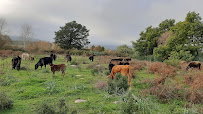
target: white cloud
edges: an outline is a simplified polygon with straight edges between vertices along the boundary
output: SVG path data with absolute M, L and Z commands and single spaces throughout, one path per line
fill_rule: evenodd
M 18 35 L 22 24 L 26 23 L 32 25 L 32 26 L 37 38 L 42 39 L 53 42 L 54 32 L 60 29 L 58 28 L 65 25 L 65 23 L 75 20 L 79 23 L 86 26 L 90 30 L 90 34 L 89 38 L 92 43 L 97 44 L 116 44 L 120 45 L 125 44 L 131 45 L 131 41 L 136 41 L 139 37 L 139 33 L 149 26 L 157 26 L 162 21 L 166 19 L 175 19 L 177 23 L 179 21 L 183 21 L 189 11 L 194 11 L 200 14 L 201 18 L 203 14 L 202 0 L 137 0 L 130 0 L 126 1 L 122 0 L 1 0 L 0 9 L 0 17 L 5 18 L 11 31 L 11 35 Z

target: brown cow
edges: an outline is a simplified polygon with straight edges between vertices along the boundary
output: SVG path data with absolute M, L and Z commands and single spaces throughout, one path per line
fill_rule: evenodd
M 115 79 L 115 74 L 119 72 L 123 75 L 126 76 L 128 76 L 128 84 L 130 87 L 129 88 L 131 91 L 131 85 L 132 73 L 132 69 L 130 65 L 115 65 L 112 70 L 111 73 L 108 77 L 111 77 L 113 81 L 114 77 Z
M 48 64 L 50 65 L 50 68 L 54 75 L 55 75 L 55 71 L 61 71 L 62 72 L 61 76 L 63 74 L 64 77 L 65 75 L 66 65 L 64 64 L 60 64 L 56 65 L 52 64 Z
M 197 61 L 192 61 L 194 62 L 190 62 L 186 69 L 187 70 L 192 67 L 195 68 L 199 68 L 200 71 L 201 69 L 201 63 Z
M 31 61 L 34 61 L 34 57 L 29 57 L 30 62 Z

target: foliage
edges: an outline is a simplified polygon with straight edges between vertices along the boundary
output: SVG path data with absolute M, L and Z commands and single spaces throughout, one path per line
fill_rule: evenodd
M 71 21 L 73 22 L 66 23 L 65 26 L 62 27 L 61 26 L 59 31 L 55 32 L 55 36 L 56 35 L 54 39 L 56 44 L 60 46 L 61 48 L 66 49 L 73 49 L 71 48 L 81 49 L 83 48 L 90 43 L 87 38 L 89 35 L 89 30 L 84 26 L 80 24 L 76 23 L 76 21 Z
M 38 108 L 36 111 L 38 112 L 36 113 L 43 114 L 56 114 L 56 112 L 53 106 L 52 106 L 45 102 L 43 102 Z
M 136 113 L 147 114 L 154 112 L 157 112 L 155 111 L 159 110 L 159 105 L 158 105 L 154 103 L 149 99 L 142 99 L 137 97 L 130 92 L 125 99 L 125 96 L 123 99 L 124 101 L 121 106 L 122 106 L 121 109 L 124 114 L 132 114 Z
M 6 48 L 6 47 L 12 43 L 12 41 L 8 35 L 4 35 L 0 34 L 0 49 Z
M 118 72 L 115 76 L 115 79 L 113 81 L 110 79 L 109 78 L 108 85 L 108 93 L 111 94 L 121 95 L 125 93 L 128 89 L 129 85 L 128 84 L 128 78 L 127 80 L 126 76 L 123 76 L 119 73 Z
M 0 92 L 0 110 L 11 109 L 13 106 L 13 101 L 11 100 L 10 99 L 5 93 L 6 92 Z
M 102 52 L 106 49 L 104 47 L 99 45 L 100 46 L 95 47 L 94 45 L 90 47 L 91 51 L 95 51 Z
M 151 55 L 153 54 L 153 50 L 156 46 L 157 48 L 157 42 L 156 42 L 158 38 L 159 34 L 160 36 L 159 29 L 157 28 L 152 28 L 152 26 L 151 26 L 147 28 L 146 29 L 145 33 L 143 30 L 140 34 L 140 38 L 135 42 L 133 41 L 132 43 L 135 50 L 138 51 L 141 56 L 146 55 Z
M 132 54 L 133 52 L 131 48 L 126 45 L 121 45 L 119 46 L 118 46 L 116 50 L 120 55 L 120 56 L 124 56 L 122 57 L 127 56 L 128 56 Z
M 199 53 L 203 47 L 202 48 L 203 40 L 203 23 L 201 22 L 201 18 L 198 13 L 193 12 L 189 12 L 186 17 L 184 22 L 179 22 L 175 25 L 170 28 L 170 30 L 175 34 L 168 39 L 170 40 L 167 40 L 165 45 L 164 46 L 160 46 L 154 50 L 154 56 L 163 61 L 172 55 L 181 60 L 185 60 L 187 61 L 192 60 L 196 55 L 197 57 Z M 184 58 L 183 57 L 184 55 L 188 55 Z M 176 53 L 180 53 L 179 55 Z
M 51 47 L 51 43 L 44 41 L 38 41 L 36 42 L 32 42 L 26 45 L 25 50 L 29 52 L 33 52 L 31 53 L 35 52 L 39 52 L 37 53 L 43 52 L 50 51 Z
M 169 28 L 175 25 L 175 20 L 173 19 L 167 19 L 163 21 L 159 24 L 159 27 L 160 31 L 165 31 L 163 32 L 168 31 L 171 29 Z

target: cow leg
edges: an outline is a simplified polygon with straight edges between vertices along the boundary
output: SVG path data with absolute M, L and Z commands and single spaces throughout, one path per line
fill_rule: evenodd
M 201 65 L 198 66 L 198 67 L 201 72 Z
M 129 90 L 131 90 L 131 78 L 129 74 L 128 83 L 129 87 L 130 85 Z

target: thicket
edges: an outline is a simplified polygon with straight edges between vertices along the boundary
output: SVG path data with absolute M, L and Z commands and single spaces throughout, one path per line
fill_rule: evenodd
M 128 82 L 128 78 L 127 80 L 126 76 L 123 76 L 119 73 L 118 72 L 115 76 L 114 80 L 113 81 L 110 77 L 109 79 L 107 83 L 108 83 L 108 87 L 107 85 L 108 89 L 107 90 L 109 94 L 123 95 L 128 89 L 129 87 Z

